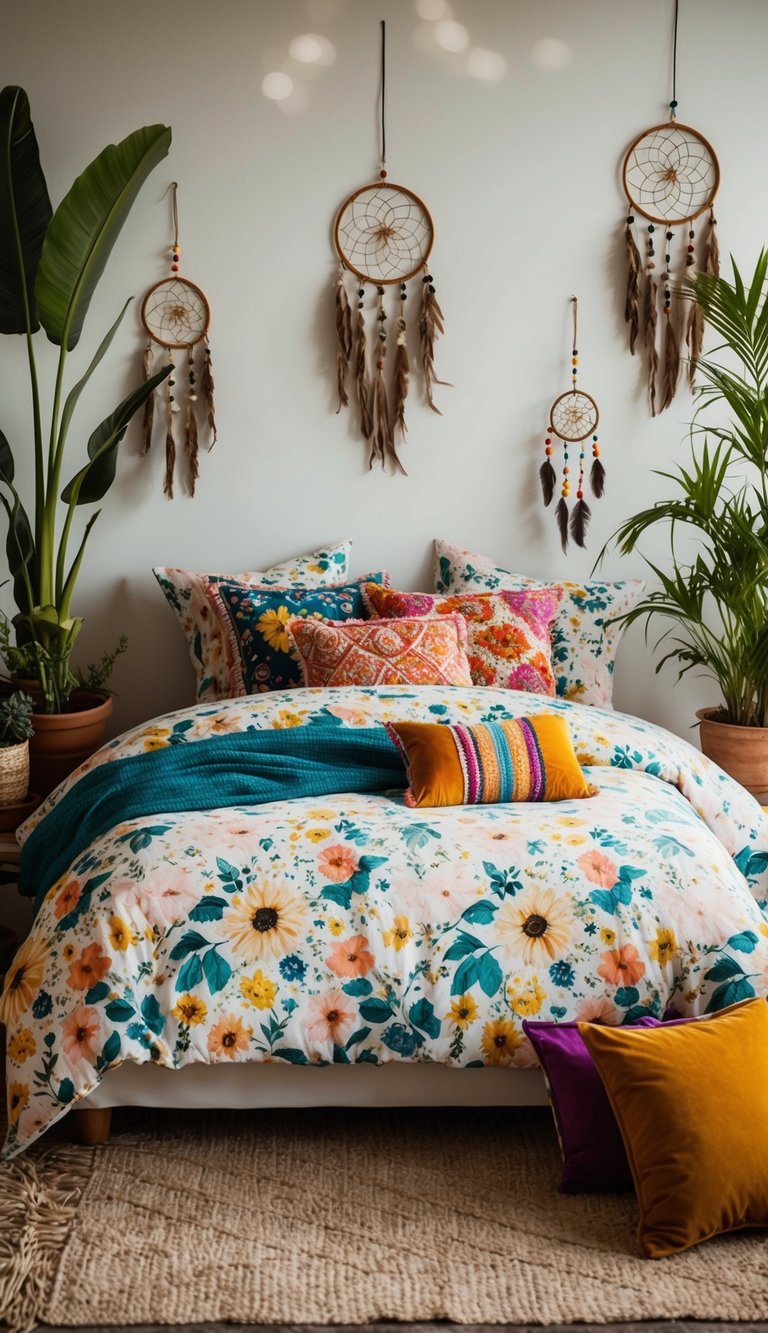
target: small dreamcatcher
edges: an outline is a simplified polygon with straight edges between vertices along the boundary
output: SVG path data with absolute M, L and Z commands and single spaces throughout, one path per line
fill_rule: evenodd
M 381 21 L 381 144 L 379 180 L 357 189 L 343 201 L 334 223 L 334 243 L 340 261 L 336 289 L 336 328 L 338 408 L 350 405 L 347 384 L 350 371 L 362 438 L 370 445 L 369 467 L 376 461 L 405 473 L 395 442 L 406 435 L 405 404 L 409 388 L 410 363 L 405 313 L 409 281 L 421 276 L 418 325 L 420 369 L 428 406 L 440 415 L 433 396 L 434 385 L 446 383 L 438 378 L 435 367 L 435 342 L 445 329 L 429 265 L 434 238 L 434 223 L 425 202 L 409 188 L 387 181 L 385 104 L 386 54 L 386 27 Z M 386 360 L 392 335 L 387 328 L 390 316 L 394 316 L 394 355 L 391 373 L 387 374 Z M 387 310 L 387 290 L 396 289 L 396 308 Z M 366 321 L 366 297 L 370 288 L 376 292 Z
M 569 534 L 576 545 L 583 548 L 591 512 L 584 496 L 586 449 L 589 441 L 592 457 L 590 485 L 595 498 L 601 498 L 604 492 L 605 472 L 601 461 L 597 429 L 599 420 L 599 411 L 596 401 L 577 386 L 579 358 L 577 341 L 578 327 L 578 301 L 575 295 L 572 299 L 573 308 L 572 383 L 571 389 L 557 397 L 550 408 L 550 418 L 545 443 L 545 459 L 539 471 L 545 507 L 551 504 L 558 479 L 552 461 L 555 436 L 563 445 L 563 458 L 561 492 L 555 513 L 563 551 L 567 549 Z M 575 505 L 569 517 L 570 475 L 569 450 L 578 444 L 578 479 Z
M 181 356 L 176 360 L 184 360 L 185 400 L 182 408 L 174 363 L 166 381 L 165 430 L 166 463 L 164 493 L 172 499 L 176 458 L 176 418 L 184 414 L 184 452 L 187 462 L 190 494 L 194 495 L 199 469 L 198 411 L 209 437 L 209 451 L 217 439 L 211 357 L 208 335 L 211 317 L 209 303 L 203 291 L 194 283 L 180 275 L 180 249 L 176 182 L 171 183 L 174 236 L 172 250 L 171 275 L 154 284 L 145 295 L 141 309 L 141 320 L 148 337 L 144 355 L 145 378 L 152 377 L 155 359 L 154 343 Z M 143 450 L 146 454 L 151 446 L 155 409 L 155 395 L 151 394 L 146 404 L 143 425 Z M 199 375 L 201 404 L 197 386 Z
M 677 29 L 679 0 L 675 0 L 672 96 L 669 121 L 641 133 L 630 146 L 623 161 L 623 186 L 629 205 L 626 221 L 625 240 L 628 271 L 625 314 L 629 329 L 629 343 L 632 354 L 640 335 L 646 357 L 650 408 L 653 415 L 671 405 L 680 377 L 680 347 L 684 341 L 688 354 L 688 381 L 692 387 L 703 340 L 704 319 L 698 303 L 674 285 L 673 271 L 676 264 L 681 276 L 693 277 L 698 248 L 699 269 L 714 275 L 719 274 L 719 249 L 713 207 L 720 181 L 720 166 L 712 145 L 697 130 L 676 122 Z M 658 292 L 663 292 L 662 311 L 665 323 L 661 368 L 657 346 Z M 636 213 L 646 220 L 644 264 L 635 237 Z M 663 260 L 659 279 L 656 275 L 657 240 L 664 236 Z M 694 222 L 709 215 L 697 234 Z M 675 254 L 676 230 L 682 241 Z

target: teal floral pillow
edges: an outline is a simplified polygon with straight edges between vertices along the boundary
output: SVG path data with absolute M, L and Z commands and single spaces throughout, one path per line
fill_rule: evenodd
M 437 538 L 434 543 L 434 581 L 436 591 L 443 594 L 461 593 L 469 588 L 490 591 L 513 591 L 541 587 L 560 587 L 563 591 L 563 599 L 552 626 L 552 659 L 558 696 L 577 702 L 610 709 L 612 705 L 612 682 L 616 655 L 623 632 L 623 626 L 607 622 L 631 609 L 643 592 L 646 584 L 641 580 L 577 583 L 548 580 L 546 584 L 499 567 L 486 557 Z
M 351 542 L 347 540 L 289 560 L 264 570 L 235 574 L 206 574 L 175 567 L 156 567 L 153 572 L 171 608 L 177 617 L 187 640 L 196 679 L 196 702 L 206 702 L 227 697 L 230 674 L 220 624 L 213 612 L 205 591 L 209 581 L 223 579 L 251 586 L 285 587 L 295 584 L 305 588 L 342 585 L 348 582 Z
M 387 586 L 390 576 L 380 571 L 359 581 L 337 588 L 254 588 L 227 580 L 209 580 L 206 592 L 213 611 L 221 626 L 227 651 L 229 674 L 226 693 L 231 697 L 295 687 L 303 684 L 302 670 L 286 625 L 294 617 L 339 621 L 363 619 L 366 614 L 361 585 L 370 582 Z

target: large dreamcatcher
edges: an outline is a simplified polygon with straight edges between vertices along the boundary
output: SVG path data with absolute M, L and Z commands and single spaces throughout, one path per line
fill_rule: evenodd
M 677 122 L 676 80 L 678 11 L 679 0 L 675 0 L 672 96 L 669 121 L 643 132 L 629 146 L 623 164 L 623 185 L 629 206 L 626 219 L 625 238 L 628 271 L 625 316 L 629 329 L 629 345 L 633 355 L 639 338 L 646 355 L 649 402 L 652 414 L 667 408 L 674 398 L 680 374 L 680 351 L 682 343 L 687 347 L 689 384 L 693 382 L 703 340 L 703 316 L 700 308 L 680 283 L 697 267 L 711 274 L 719 273 L 719 251 L 713 207 L 720 180 L 720 166 L 713 148 L 699 131 Z M 644 262 L 635 237 L 636 214 L 645 219 Z M 662 361 L 656 344 L 660 294 L 664 325 Z M 697 233 L 694 223 L 705 218 Z M 663 237 L 663 250 L 657 243 Z
M 381 21 L 381 146 L 379 179 L 352 192 L 339 207 L 334 226 L 334 243 L 340 261 L 336 289 L 336 337 L 339 408 L 349 405 L 348 381 L 351 376 L 361 434 L 370 447 L 369 467 L 377 461 L 405 473 L 395 442 L 406 435 L 405 404 L 409 388 L 410 365 L 406 303 L 409 298 L 408 283 L 419 276 L 418 361 L 428 406 L 439 414 L 433 395 L 434 385 L 446 383 L 438 378 L 435 367 L 435 342 L 445 329 L 429 265 L 434 238 L 434 223 L 425 202 L 411 190 L 387 180 L 385 103 L 386 55 L 386 27 Z M 390 372 L 387 362 L 389 347 L 394 340 L 394 355 Z M 396 293 L 396 304 L 386 298 L 389 290 Z
M 199 470 L 199 443 L 198 412 L 209 437 L 208 449 L 212 448 L 217 438 L 211 356 L 208 336 L 211 318 L 210 305 L 201 288 L 180 274 L 180 249 L 176 182 L 171 183 L 174 235 L 170 275 L 154 284 L 145 295 L 141 309 L 141 320 L 148 337 L 144 355 L 145 378 L 151 378 L 155 362 L 155 344 L 178 355 L 166 380 L 165 431 L 166 462 L 164 492 L 172 499 L 176 458 L 176 419 L 184 415 L 184 455 L 187 463 L 189 493 L 194 496 Z M 145 406 L 143 433 L 144 453 L 149 452 L 152 440 L 155 412 L 155 395 L 151 394 Z M 176 375 L 176 360 L 182 360 L 185 393 L 182 399 Z
M 578 299 L 572 298 L 573 310 L 573 334 L 571 364 L 572 387 L 557 397 L 551 405 L 545 444 L 545 458 L 539 472 L 545 507 L 551 504 L 558 479 L 552 461 L 555 438 L 563 445 L 561 493 L 555 513 L 563 551 L 567 549 L 569 534 L 576 545 L 583 548 L 591 512 L 585 498 L 586 451 L 589 446 L 592 457 L 590 483 L 594 497 L 601 498 L 604 492 L 605 472 L 601 461 L 597 429 L 599 420 L 599 410 L 595 399 L 578 387 Z M 575 505 L 569 515 L 571 465 L 569 459 L 578 444 L 578 475 Z

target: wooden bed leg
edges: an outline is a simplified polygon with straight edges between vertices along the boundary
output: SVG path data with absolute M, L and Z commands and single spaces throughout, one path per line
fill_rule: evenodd
M 85 1108 L 73 1111 L 73 1128 L 76 1141 L 87 1146 L 102 1144 L 108 1142 L 111 1124 L 112 1108 Z

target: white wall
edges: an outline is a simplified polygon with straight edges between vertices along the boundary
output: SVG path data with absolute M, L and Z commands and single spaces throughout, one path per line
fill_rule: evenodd
M 75 609 L 87 617 L 81 656 L 93 657 L 125 631 L 131 646 L 116 675 L 118 727 L 191 700 L 191 675 L 183 639 L 149 571 L 153 562 L 231 571 L 262 565 L 347 534 L 354 539 L 354 573 L 388 565 L 396 585 L 429 586 L 431 538 L 440 534 L 535 575 L 585 577 L 606 536 L 629 512 L 665 492 L 652 470 L 684 456 L 691 401 L 681 392 L 671 411 L 652 421 L 645 407 L 640 363 L 628 355 L 623 322 L 622 220 L 618 170 L 626 144 L 642 128 L 664 118 L 669 96 L 672 0 L 451 0 L 472 44 L 503 55 L 507 76 L 493 84 L 468 75 L 465 56 L 442 54 L 411 0 L 189 0 L 184 6 L 80 0 L 3 0 L 3 81 L 26 87 L 54 202 L 101 147 L 144 122 L 165 121 L 173 126 L 173 151 L 147 184 L 110 263 L 72 367 L 82 366 L 128 293 L 140 294 L 165 271 L 169 230 L 168 182 L 179 180 L 184 270 L 211 295 L 220 441 L 203 461 L 197 498 L 163 499 L 161 449 L 142 460 L 135 425 L 124 443 L 118 479 L 94 531 Z M 447 323 L 438 368 L 456 387 L 439 391 L 442 419 L 411 401 L 405 479 L 371 473 L 349 418 L 334 416 L 330 222 L 344 194 L 373 175 L 376 163 L 375 111 L 379 17 L 389 20 L 389 173 L 422 194 L 435 214 L 437 239 L 432 265 Z M 724 175 L 718 209 L 722 248 L 749 270 L 764 240 L 768 182 L 763 166 L 768 8 L 763 0 L 681 0 L 679 118 L 700 127 L 719 151 Z M 537 475 L 549 402 L 569 383 L 569 296 L 580 295 L 581 381 L 599 401 L 608 494 L 595 508 L 588 553 L 561 554 L 551 515 L 540 508 Z M 656 679 L 639 630 L 626 640 L 617 675 L 616 703 L 688 734 L 694 708 L 715 698 L 707 683 L 673 688 L 673 672 Z M 134 312 L 82 407 L 71 441 L 71 471 L 78 466 L 88 434 L 140 372 L 142 341 Z M 5 339 L 0 350 L 0 422 L 18 451 L 30 440 L 22 342 Z M 288 58 L 290 41 L 310 31 L 333 43 L 335 62 L 311 76 Z M 261 94 L 262 77 L 279 68 L 299 79 L 297 103 L 284 109 Z M 636 575 L 641 563 L 610 558 L 606 574 Z M 553 51 L 566 62 L 547 69 Z

